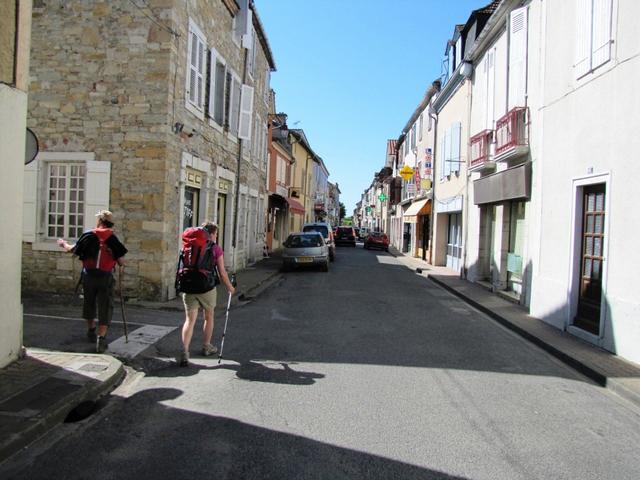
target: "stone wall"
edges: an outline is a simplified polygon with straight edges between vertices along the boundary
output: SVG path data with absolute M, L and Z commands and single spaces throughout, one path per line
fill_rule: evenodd
M 212 175 L 205 188 L 207 217 L 211 218 L 216 211 L 217 194 L 215 176 L 221 168 L 237 172 L 238 141 L 226 132 L 210 125 L 208 118 L 200 119 L 185 107 L 189 18 L 195 21 L 206 37 L 208 47 L 214 47 L 241 78 L 243 70 L 244 52 L 232 39 L 233 16 L 222 1 L 189 0 L 185 3 L 168 0 L 149 0 L 150 10 L 141 11 L 131 2 L 123 0 L 105 2 L 47 0 L 34 3 L 31 84 L 28 125 L 38 134 L 42 152 L 94 152 L 96 161 L 111 161 L 110 207 L 115 217 L 115 232 L 128 248 L 125 288 L 128 296 L 164 300 L 176 294 L 172 290 L 179 247 L 181 195 L 184 173 L 181 160 L 185 152 L 208 164 Z M 26 290 L 53 291 L 70 291 L 77 281 L 78 263 L 54 248 L 34 249 L 32 243 L 23 243 L 23 283 Z M 265 54 L 260 47 L 256 61 L 255 96 L 254 106 L 263 121 L 267 122 L 267 107 L 263 100 L 267 62 Z M 240 175 L 240 184 L 264 194 L 267 173 L 244 157 Z M 173 127 L 177 122 L 184 125 L 182 132 L 174 133 Z M 244 266 L 245 252 L 236 252 Z

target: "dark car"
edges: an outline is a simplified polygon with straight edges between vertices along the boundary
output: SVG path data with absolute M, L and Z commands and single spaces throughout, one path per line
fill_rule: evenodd
M 350 226 L 339 226 L 336 233 L 334 240 L 337 245 L 349 245 L 355 247 L 356 245 L 356 234 L 354 228 Z
M 389 249 L 389 238 L 384 232 L 374 231 L 368 234 L 364 241 L 364 249 L 379 248 L 388 251 Z

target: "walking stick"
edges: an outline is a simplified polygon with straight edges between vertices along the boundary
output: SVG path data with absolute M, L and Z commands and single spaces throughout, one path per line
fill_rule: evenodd
M 123 291 L 122 287 L 123 281 L 124 267 L 122 264 L 119 268 L 119 291 L 122 317 L 123 321 L 125 337 L 125 343 L 128 343 L 128 332 L 126 320 L 125 309 L 124 304 Z
M 232 296 L 232 292 L 229 292 L 228 300 L 227 305 L 225 317 L 225 321 L 221 342 L 221 346 L 219 355 L 218 364 L 220 364 L 222 359 L 222 355 L 224 346 L 224 342 L 226 333 L 228 319 L 231 300 Z

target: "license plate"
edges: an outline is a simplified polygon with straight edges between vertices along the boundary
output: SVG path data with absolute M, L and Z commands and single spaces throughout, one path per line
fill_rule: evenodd
M 309 263 L 313 262 L 313 258 L 311 257 L 298 257 L 297 259 L 297 263 Z

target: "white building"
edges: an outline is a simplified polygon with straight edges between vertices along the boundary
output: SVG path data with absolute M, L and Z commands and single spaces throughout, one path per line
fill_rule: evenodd
M 533 254 L 531 314 L 634 362 L 640 362 L 640 333 L 638 283 L 634 265 L 640 265 L 640 252 L 632 244 L 640 224 L 634 205 L 638 195 L 636 170 L 640 141 L 640 94 L 637 89 L 640 76 L 640 45 L 637 22 L 640 17 L 640 2 L 620 0 L 546 0 L 543 6 L 545 41 L 542 62 L 536 66 L 544 75 L 542 106 L 543 133 L 541 147 L 543 166 L 539 172 L 541 202 L 536 212 L 540 225 Z
M 0 236 L 0 302 L 2 309 L 0 320 L 0 369 L 19 357 L 22 343 L 22 329 L 23 323 L 21 297 L 21 275 L 23 174 L 25 159 L 25 143 L 26 127 L 31 18 L 31 1 L 4 2 L 2 15 L 0 19 L 0 157 L 3 163 L 3 171 L 0 177 L 0 188 L 3 206 L 0 221 L 3 226 Z

